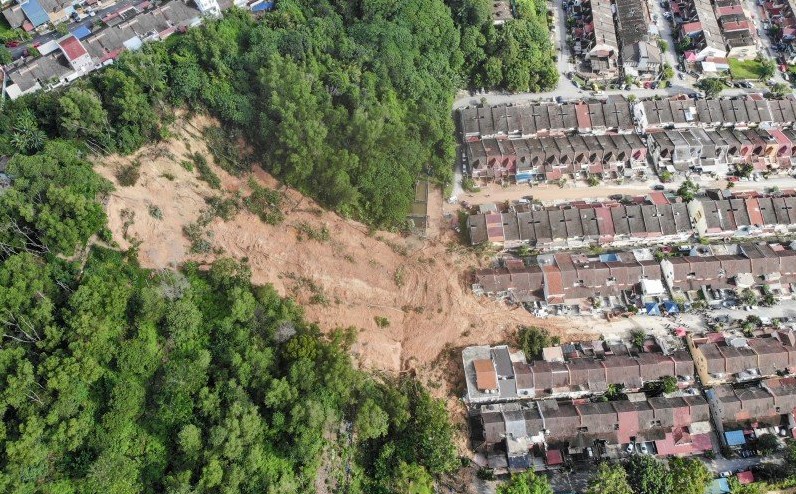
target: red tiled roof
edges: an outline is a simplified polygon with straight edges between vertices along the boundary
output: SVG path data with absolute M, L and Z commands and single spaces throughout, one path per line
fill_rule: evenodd
M 59 45 L 63 51 L 69 61 L 74 60 L 88 53 L 77 38 L 73 36 L 69 36 L 69 37 L 61 41 Z
M 749 25 L 748 21 L 735 21 L 733 22 L 729 22 L 723 23 L 722 27 L 725 32 L 744 31 L 750 31 Z
M 494 390 L 498 389 L 496 372 L 491 360 L 487 359 L 480 359 L 472 361 L 476 372 L 476 385 L 479 390 Z
M 649 197 L 651 202 L 655 205 L 665 205 L 670 204 L 670 202 L 663 192 L 658 191 L 650 193 Z
M 543 267 L 544 277 L 546 288 L 546 294 L 549 296 L 553 296 L 557 295 L 561 296 L 564 294 L 563 281 L 560 269 L 556 266 L 549 265 Z
M 744 471 L 736 474 L 737 479 L 740 484 L 745 485 L 750 484 L 754 482 L 754 474 L 750 471 Z
M 760 209 L 758 200 L 755 198 L 750 198 L 745 201 L 746 208 L 749 217 L 751 225 L 764 225 L 764 220 Z
M 560 450 L 548 450 L 546 454 L 547 462 L 548 465 L 558 465 L 563 464 L 563 458 Z
M 589 109 L 587 104 L 583 103 L 579 103 L 575 105 L 578 128 L 591 128 L 591 120 L 589 114 Z
M 703 29 L 700 22 L 692 22 L 690 23 L 686 23 L 681 26 L 681 31 L 686 34 L 689 34 L 701 32 Z

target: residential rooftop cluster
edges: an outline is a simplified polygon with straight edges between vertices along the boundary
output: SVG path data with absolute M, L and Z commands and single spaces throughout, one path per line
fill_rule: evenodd
M 702 337 L 692 337 L 689 343 L 697 366 L 700 370 L 701 379 L 705 385 L 742 382 L 756 379 L 762 376 L 772 376 L 778 373 L 790 374 L 796 372 L 796 334 L 791 330 L 777 329 L 762 337 L 747 337 L 720 332 L 708 334 Z
M 624 204 L 618 201 L 590 202 L 581 201 L 546 207 L 534 204 L 516 204 L 509 212 L 501 213 L 496 210 L 470 215 L 467 222 L 470 241 L 474 245 L 486 242 L 506 248 L 514 248 L 525 244 L 541 250 L 551 250 L 565 248 L 577 248 L 592 245 L 630 245 L 643 243 L 682 242 L 694 235 L 686 204 L 666 197 L 662 192 L 654 192 L 647 198 L 640 198 L 632 204 Z M 487 204 L 482 209 L 492 209 Z
M 749 164 L 755 172 L 789 172 L 796 161 L 796 133 L 792 129 L 796 116 L 796 99 L 768 100 L 753 94 L 742 98 L 705 100 L 679 97 L 630 103 L 622 98 L 611 98 L 605 102 L 545 103 L 522 106 L 499 106 L 462 109 L 460 115 L 464 158 L 467 171 L 473 178 L 484 182 L 517 183 L 555 182 L 564 179 L 621 179 L 642 180 L 653 174 L 685 172 L 712 173 L 723 176 Z
M 487 181 L 506 179 L 520 183 L 558 180 L 565 176 L 584 176 L 596 175 L 608 178 L 628 177 L 637 178 L 647 172 L 646 145 L 639 135 L 632 134 L 594 135 L 569 134 L 563 136 L 520 139 L 504 139 L 490 138 L 466 142 L 466 151 L 473 177 Z
M 610 131 L 628 133 L 634 129 L 633 106 L 628 101 L 621 98 L 610 98 L 606 101 L 554 103 L 538 103 L 527 105 L 507 105 L 468 107 L 459 110 L 460 114 L 461 129 L 465 140 L 473 140 L 493 137 L 504 138 L 525 138 L 564 134 L 576 131 L 586 134 L 598 134 Z
M 796 281 L 796 251 L 779 244 L 762 244 L 746 243 L 695 247 L 685 255 L 677 255 L 656 260 L 649 249 L 637 249 L 633 251 L 594 255 L 565 253 L 539 255 L 526 266 L 522 261 L 506 261 L 505 266 L 475 270 L 472 288 L 475 294 L 510 300 L 516 303 L 530 303 L 542 307 L 575 307 L 582 311 L 602 310 L 617 307 L 633 307 L 652 315 L 660 315 L 662 310 L 669 313 L 679 313 L 679 305 L 673 300 L 698 301 L 720 303 L 743 289 L 768 290 L 776 297 L 791 297 Z
M 713 173 L 719 176 L 725 176 L 742 165 L 749 164 L 756 172 L 779 171 L 790 171 L 796 161 L 796 131 L 791 129 L 769 128 L 760 128 L 741 130 L 733 130 L 721 128 L 713 130 L 692 127 L 680 129 L 668 129 L 648 134 L 647 141 L 648 154 L 655 170 L 660 173 L 665 170 L 675 174 L 693 171 L 704 173 Z
M 560 467 L 568 457 L 621 458 L 636 451 L 661 456 L 684 456 L 714 451 L 715 446 L 742 447 L 736 436 L 752 422 L 796 433 L 796 378 L 779 376 L 793 372 L 793 366 L 772 364 L 763 355 L 782 355 L 782 351 L 761 350 L 737 365 L 747 367 L 739 372 L 753 373 L 758 380 L 743 382 L 729 379 L 729 375 L 705 388 L 697 387 L 694 374 L 704 375 L 705 360 L 701 349 L 711 344 L 701 340 L 727 341 L 727 348 L 744 347 L 741 343 L 721 333 L 707 333 L 694 347 L 690 335 L 665 351 L 658 344 L 647 339 L 641 349 L 623 342 L 586 341 L 545 348 L 542 360 L 527 361 L 523 352 L 511 352 L 507 346 L 481 346 L 465 348 L 462 353 L 467 389 L 465 400 L 468 406 L 472 445 L 491 468 L 513 471 L 531 468 L 538 470 Z M 793 340 L 793 330 L 780 330 L 765 337 L 748 339 L 744 345 L 757 349 L 773 349 Z M 660 392 L 664 376 L 677 376 L 675 387 L 664 393 Z M 687 343 L 696 354 L 693 361 L 685 347 Z M 787 354 L 775 361 L 787 364 Z
M 100 22 L 78 25 L 65 35 L 55 40 L 38 45 L 39 57 L 27 56 L 5 66 L 6 83 L 5 92 L 12 99 L 43 89 L 49 89 L 65 85 L 90 72 L 110 64 L 123 52 L 138 50 L 145 42 L 163 40 L 175 32 L 199 25 L 205 16 L 219 16 L 221 12 L 233 5 L 233 0 L 174 0 L 162 3 L 145 0 L 132 4 L 122 4 L 118 9 L 103 16 Z M 13 28 L 19 26 L 29 30 L 35 28 L 41 29 L 68 20 L 73 13 L 78 2 L 71 0 L 21 0 L 2 12 Z M 274 6 L 271 0 L 234 0 L 234 5 L 249 8 L 254 11 L 268 10 Z
M 648 195 L 598 202 L 579 201 L 547 206 L 526 202 L 514 204 L 505 212 L 500 212 L 495 204 L 480 205 L 480 212 L 468 215 L 467 228 L 472 245 L 486 243 L 508 249 L 525 245 L 544 251 L 600 245 L 618 247 L 683 242 L 693 238 L 749 238 L 785 234 L 796 228 L 796 192 L 784 191 L 782 195 L 772 196 L 755 193 L 727 194 L 713 191 L 709 196 L 696 198 L 685 204 L 679 197 L 661 192 L 653 192 Z
M 623 343 L 612 345 L 602 341 L 593 341 L 548 348 L 544 360 L 527 362 L 523 359 L 513 359 L 507 347 L 469 347 L 463 351 L 463 358 L 474 365 L 465 367 L 467 386 L 467 402 L 472 403 L 489 403 L 529 399 L 554 398 L 575 398 L 596 393 L 601 394 L 607 391 L 610 385 L 619 385 L 631 390 L 638 390 L 647 382 L 658 382 L 665 376 L 678 376 L 683 385 L 693 382 L 694 366 L 691 356 L 683 349 L 677 350 L 668 355 L 658 352 L 631 354 L 631 350 Z
M 85 27 L 68 34 L 57 41 L 40 47 L 41 57 L 20 60 L 5 68 L 8 79 L 5 92 L 12 99 L 45 88 L 51 88 L 64 85 L 94 70 L 110 63 L 125 50 L 137 50 L 146 41 L 163 40 L 180 29 L 195 25 L 201 22 L 202 13 L 199 9 L 180 0 L 175 0 L 158 6 L 146 0 L 138 4 L 125 7 L 120 11 L 108 15 L 104 20 L 105 26 L 93 31 Z
M 657 32 L 654 28 L 647 3 L 642 0 L 617 0 L 613 3 L 607 0 L 574 1 L 564 2 L 564 8 L 568 24 L 572 26 L 568 42 L 579 62 L 576 71 L 578 75 L 592 81 L 611 81 L 622 75 L 630 76 L 645 80 L 655 79 L 663 65 L 663 57 L 657 42 Z

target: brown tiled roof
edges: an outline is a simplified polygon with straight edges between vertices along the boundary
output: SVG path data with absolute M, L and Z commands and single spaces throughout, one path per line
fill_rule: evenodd
M 472 361 L 476 372 L 476 382 L 478 390 L 495 390 L 498 388 L 497 383 L 497 375 L 491 360 L 487 359 L 480 359 Z

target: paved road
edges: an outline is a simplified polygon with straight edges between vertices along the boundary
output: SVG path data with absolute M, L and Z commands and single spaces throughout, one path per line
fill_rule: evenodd
M 668 44 L 668 49 L 664 54 L 667 63 L 676 69 L 678 65 L 675 48 L 676 44 L 672 32 L 672 24 L 663 15 L 664 11 L 661 7 L 659 1 L 653 0 L 649 0 L 650 11 L 658 18 L 656 25 L 658 28 L 659 34 Z
M 554 90 L 540 93 L 523 93 L 489 92 L 471 95 L 464 92 L 459 93 L 453 104 L 454 109 L 477 105 L 484 99 L 488 105 L 529 103 L 533 101 L 552 100 L 557 96 L 562 96 L 565 100 L 591 97 L 591 92 L 577 89 L 573 87 L 575 92 Z M 675 78 L 669 88 L 655 90 L 635 88 L 629 91 L 619 90 L 604 90 L 603 98 L 608 95 L 618 95 L 627 96 L 632 94 L 639 98 L 645 98 L 657 96 L 671 96 L 684 93 L 689 94 L 695 90 L 686 83 Z M 759 92 L 753 89 L 727 88 L 721 93 L 721 97 L 727 97 Z M 560 79 L 567 79 L 563 75 Z
M 779 302 L 774 307 L 763 307 L 759 306 L 753 311 L 747 311 L 740 309 L 718 309 L 710 311 L 712 316 L 720 316 L 727 315 L 734 319 L 745 319 L 750 315 L 755 315 L 759 317 L 770 318 L 796 317 L 796 301 L 792 300 L 784 300 Z
M 68 28 L 70 32 L 82 26 L 91 27 L 94 21 L 100 19 L 108 14 L 139 2 L 141 0 L 122 0 L 95 11 L 96 17 L 88 17 L 80 21 L 74 21 L 70 19 L 68 23 Z M 20 46 L 10 49 L 13 60 L 22 57 L 24 50 L 28 47 L 34 45 L 38 46 L 53 40 L 56 40 L 63 36 L 54 31 L 35 36 L 30 40 Z

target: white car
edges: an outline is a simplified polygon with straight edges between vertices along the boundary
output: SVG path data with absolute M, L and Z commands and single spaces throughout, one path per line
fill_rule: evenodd
M 626 447 L 626 452 L 628 453 L 632 453 L 634 450 L 634 445 L 635 444 L 631 443 Z
M 639 449 L 642 454 L 646 454 L 648 453 L 648 449 L 646 443 L 641 443 L 639 447 Z

